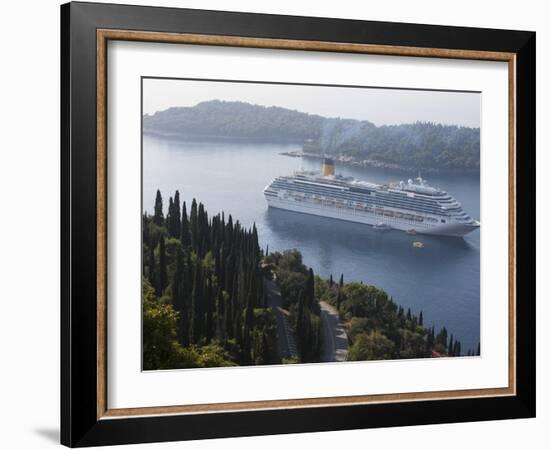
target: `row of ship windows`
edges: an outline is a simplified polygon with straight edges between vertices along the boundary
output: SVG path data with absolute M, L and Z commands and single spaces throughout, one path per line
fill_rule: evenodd
M 419 222 L 439 223 L 439 220 L 431 217 L 426 217 L 413 214 L 409 214 L 398 211 L 386 210 L 383 208 L 367 205 L 363 203 L 344 202 L 336 199 L 316 199 L 307 198 L 303 195 L 284 195 L 283 199 L 288 200 L 289 198 L 295 201 L 302 202 L 312 202 L 320 205 L 363 212 L 370 213 L 380 216 L 390 217 Z M 272 191 L 263 191 L 268 195 L 275 197 L 277 195 Z M 446 223 L 446 219 L 441 219 L 440 223 Z
M 337 190 L 320 186 L 311 186 L 303 185 L 298 188 L 289 183 L 283 183 L 275 181 L 272 186 L 287 190 L 294 190 L 315 193 L 325 193 L 329 195 L 337 195 L 344 191 Z M 422 203 L 428 206 L 437 205 L 437 203 L 431 199 L 427 199 L 422 197 L 412 197 L 395 195 L 394 193 L 385 194 L 377 193 L 379 194 L 369 196 L 369 198 L 374 198 L 378 197 L 383 198 L 385 197 L 397 200 L 413 201 L 415 202 Z M 346 196 L 358 198 L 365 198 L 365 194 L 354 193 L 351 191 L 346 191 Z
M 440 191 L 436 194 L 426 193 L 421 194 L 432 198 L 437 201 L 441 201 L 450 200 L 452 203 L 453 199 L 444 191 Z M 372 192 L 376 192 L 367 188 L 357 187 L 351 187 L 350 191 L 368 195 Z M 300 185 L 314 183 L 307 178 L 298 176 L 299 177 L 295 177 Z M 349 187 L 346 185 L 335 182 L 332 185 L 338 188 L 343 187 Z M 405 193 L 393 192 L 390 191 L 390 193 L 394 193 L 400 195 L 406 195 Z M 321 186 L 321 183 L 315 183 L 316 186 Z M 301 184 L 300 181 L 306 182 Z M 291 183 L 293 182 L 289 181 Z
M 427 205 L 417 201 L 410 201 L 403 199 L 387 199 L 379 197 L 372 197 L 366 198 L 357 195 L 341 194 L 337 192 L 320 192 L 317 190 L 304 189 L 300 191 L 289 190 L 287 185 L 284 187 L 288 191 L 300 195 L 305 191 L 309 194 L 315 195 L 319 195 L 323 194 L 346 201 L 350 199 L 355 201 L 364 202 L 370 204 L 384 206 L 391 206 L 406 209 L 412 209 L 427 213 L 442 215 L 450 215 L 446 212 L 437 207 L 432 205 Z M 278 187 L 283 188 L 283 186 L 274 185 L 274 187 Z
M 335 199 L 326 199 L 322 200 L 314 198 L 312 202 L 322 204 L 325 206 L 333 206 L 337 208 L 344 208 L 356 211 L 356 210 L 373 213 L 380 216 L 393 217 L 406 220 L 412 220 L 420 222 L 425 221 L 437 224 L 438 220 L 434 218 L 418 216 L 413 214 L 408 214 L 396 211 L 386 210 L 382 208 L 371 207 L 361 203 L 353 205 L 353 202 L 344 203 Z M 454 219 L 461 222 L 469 222 L 473 219 L 464 212 L 454 216 Z M 270 197 L 278 197 L 277 192 L 267 189 L 263 192 Z M 307 198 L 299 196 L 286 196 L 298 201 L 303 201 Z M 440 223 L 446 223 L 446 219 L 440 219 Z M 306 201 L 310 201 L 309 197 Z
M 441 203 L 453 203 L 455 200 L 449 195 L 443 191 L 438 194 L 420 193 L 410 192 L 419 200 L 425 200 L 432 203 L 436 202 Z M 348 188 L 347 186 L 334 183 L 335 188 L 344 188 L 349 189 L 348 192 L 355 193 L 362 195 L 370 195 L 377 192 L 377 191 L 365 188 L 355 187 Z M 304 178 L 305 183 L 297 182 L 301 187 L 309 185 L 313 185 L 318 188 L 323 188 L 322 183 L 314 183 Z M 386 193 L 391 196 L 408 196 L 407 192 L 398 192 L 390 190 Z M 273 184 L 277 183 L 279 181 L 283 183 L 292 185 L 294 182 L 283 180 L 275 180 Z M 328 187 L 324 189 L 332 190 L 334 188 Z
M 280 182 L 276 180 L 272 185 L 272 186 L 287 190 L 296 190 L 314 193 L 325 193 L 329 195 L 337 195 L 341 192 L 332 188 L 320 186 L 321 185 L 309 186 L 306 184 L 301 184 L 298 189 L 291 183 Z M 438 204 L 435 200 L 419 196 L 409 197 L 405 194 L 401 194 L 393 192 L 389 192 L 386 194 L 372 192 L 381 199 L 388 198 L 397 201 L 409 201 L 427 206 L 437 206 Z M 372 191 L 365 191 L 365 193 L 355 193 L 353 191 L 346 191 L 346 196 L 361 199 Z M 377 197 L 370 195 L 372 199 Z

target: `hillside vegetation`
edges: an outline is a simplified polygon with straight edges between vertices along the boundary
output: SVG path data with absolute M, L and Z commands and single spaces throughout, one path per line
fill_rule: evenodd
M 252 139 L 267 141 L 281 141 L 302 144 L 304 152 L 321 155 L 328 155 L 347 158 L 359 162 L 367 160 L 392 165 L 422 170 L 431 168 L 449 170 L 479 170 L 480 150 L 480 129 L 422 122 L 408 124 L 377 126 L 368 121 L 337 118 L 329 118 L 274 106 L 268 107 L 241 102 L 229 102 L 213 100 L 190 107 L 175 107 L 143 117 L 143 132 L 189 139 L 204 138 Z

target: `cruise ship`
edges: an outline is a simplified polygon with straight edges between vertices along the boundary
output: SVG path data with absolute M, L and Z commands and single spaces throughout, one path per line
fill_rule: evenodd
M 367 182 L 335 174 L 334 160 L 327 158 L 323 160 L 322 171 L 299 171 L 289 176 L 279 176 L 270 184 L 263 191 L 269 207 L 366 224 L 382 229 L 394 229 L 413 233 L 461 237 L 479 228 L 480 224 L 464 211 L 460 203 L 452 196 L 443 190 L 430 186 L 421 177 L 384 185 Z

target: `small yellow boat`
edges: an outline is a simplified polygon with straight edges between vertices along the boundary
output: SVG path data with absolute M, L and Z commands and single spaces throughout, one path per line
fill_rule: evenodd
M 416 241 L 412 243 L 415 248 L 423 248 L 424 246 L 424 244 L 420 241 Z

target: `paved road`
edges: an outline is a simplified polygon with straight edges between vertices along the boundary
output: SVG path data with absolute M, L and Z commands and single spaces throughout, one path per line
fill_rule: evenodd
M 267 280 L 265 282 L 265 286 L 267 294 L 267 303 L 272 309 L 276 318 L 278 335 L 278 346 L 281 357 L 286 358 L 298 356 L 294 336 L 289 326 L 286 313 L 282 306 L 282 300 L 280 292 L 276 282 Z
M 336 309 L 330 304 L 320 301 L 321 311 L 321 318 L 323 325 L 322 331 L 323 333 L 323 352 L 321 358 L 322 362 L 337 362 L 346 361 L 348 350 L 348 340 L 347 335 L 343 326 L 339 319 Z

